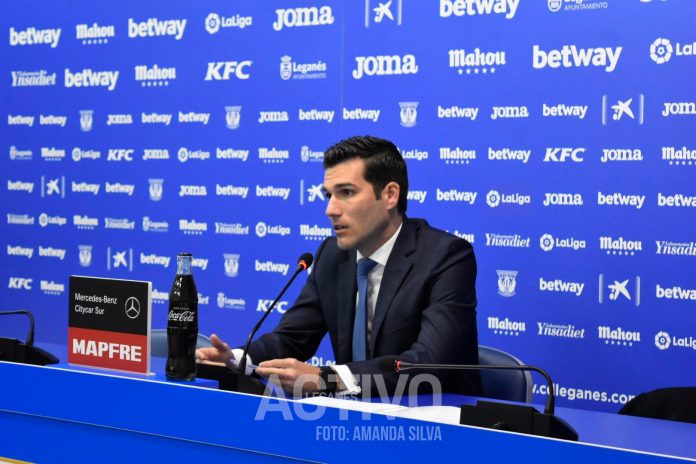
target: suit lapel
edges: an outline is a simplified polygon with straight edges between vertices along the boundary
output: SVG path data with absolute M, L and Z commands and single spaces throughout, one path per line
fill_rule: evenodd
M 355 301 L 357 289 L 356 276 L 356 253 L 351 251 L 347 260 L 339 265 L 337 301 L 338 313 L 338 350 L 337 363 L 344 363 L 352 359 L 352 341 L 355 312 Z
M 416 224 L 408 219 L 404 218 L 403 226 L 399 236 L 396 241 L 386 265 L 381 283 L 372 324 L 372 328 L 370 340 L 370 353 L 373 354 L 382 324 L 394 298 L 402 283 L 408 273 L 413 266 L 413 262 L 410 256 L 416 248 Z

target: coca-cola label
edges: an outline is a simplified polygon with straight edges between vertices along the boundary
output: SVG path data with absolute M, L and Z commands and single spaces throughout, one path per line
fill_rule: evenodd
M 196 313 L 188 308 L 180 308 L 176 307 L 169 310 L 168 320 L 171 322 L 194 322 L 195 320 Z

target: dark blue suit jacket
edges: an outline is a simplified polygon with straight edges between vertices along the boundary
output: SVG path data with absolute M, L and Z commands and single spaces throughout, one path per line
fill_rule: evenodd
M 369 349 L 371 360 L 352 362 L 352 337 L 356 297 L 356 252 L 339 250 L 334 237 L 324 240 L 316 254 L 313 270 L 295 303 L 284 315 L 276 328 L 251 344 L 249 353 L 254 362 L 290 357 L 305 361 L 314 355 L 323 337 L 328 330 L 337 364 L 347 364 L 354 374 L 382 374 L 379 357 L 398 355 L 401 360 L 417 363 L 445 363 L 478 364 L 475 281 L 476 277 L 476 263 L 472 247 L 467 241 L 429 226 L 426 221 L 404 218 L 403 226 L 386 265 L 375 308 Z M 480 378 L 477 372 L 431 372 L 441 381 L 445 391 L 480 395 Z M 398 375 L 389 373 L 385 378 L 387 389 L 392 395 L 397 387 Z M 376 395 L 378 390 L 375 384 L 362 384 L 363 394 Z

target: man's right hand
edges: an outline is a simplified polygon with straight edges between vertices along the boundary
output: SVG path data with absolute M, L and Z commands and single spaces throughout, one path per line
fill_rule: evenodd
M 216 334 L 212 334 L 210 338 L 211 338 L 212 347 L 202 348 L 196 350 L 196 357 L 198 361 L 213 362 L 222 363 L 229 366 L 229 361 L 234 357 L 230 346 L 219 338 Z

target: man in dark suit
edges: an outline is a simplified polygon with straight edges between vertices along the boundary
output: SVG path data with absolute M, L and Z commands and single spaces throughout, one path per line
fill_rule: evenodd
M 263 377 L 273 377 L 285 390 L 311 392 L 323 389 L 365 395 L 396 391 L 399 374 L 385 372 L 379 357 L 392 356 L 414 363 L 478 363 L 475 290 L 476 264 L 471 245 L 464 240 L 431 227 L 424 221 L 406 218 L 408 183 L 406 164 L 393 143 L 370 136 L 347 139 L 329 148 L 324 157 L 324 187 L 328 202 L 326 213 L 333 225 L 335 236 L 324 241 L 317 251 L 313 270 L 293 307 L 286 312 L 276 328 L 252 343 L 249 350 L 250 361 L 261 362 L 254 372 Z M 445 390 L 480 395 L 480 380 L 477 372 L 434 372 Z M 241 355 L 241 350 L 232 350 L 216 336 L 212 336 L 213 348 L 198 350 L 199 359 L 234 363 Z M 336 361 L 335 366 L 318 368 L 303 362 L 313 356 L 327 331 L 330 336 Z M 409 376 L 403 376 L 408 383 L 414 379 Z

